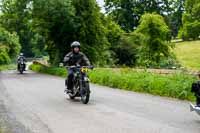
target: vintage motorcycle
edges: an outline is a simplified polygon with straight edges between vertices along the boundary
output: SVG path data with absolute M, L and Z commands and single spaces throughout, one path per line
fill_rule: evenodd
M 200 115 L 200 107 L 194 105 L 190 103 L 190 110 L 191 112 L 194 111 L 199 115 Z
M 87 104 L 89 102 L 90 96 L 90 88 L 89 81 L 90 81 L 88 76 L 87 74 L 89 70 L 89 69 L 93 69 L 93 67 L 91 66 L 67 66 L 68 69 L 72 69 L 74 72 L 73 87 L 73 91 L 72 93 L 68 93 L 65 91 L 68 95 L 69 95 L 70 99 L 74 99 L 76 97 L 81 97 L 81 101 L 85 104 Z M 65 83 L 65 84 L 67 88 L 67 79 Z
M 19 70 L 20 74 L 24 74 L 23 73 L 25 70 L 25 61 L 22 59 L 21 58 L 18 62 L 18 72 Z
M 191 92 L 195 94 L 197 102 L 196 100 L 196 104 L 200 103 L 199 102 L 200 94 L 200 82 L 198 81 L 193 83 L 192 82 L 192 87 Z M 190 105 L 190 110 L 191 112 L 194 111 L 199 115 L 200 115 L 200 107 L 192 104 L 191 102 Z

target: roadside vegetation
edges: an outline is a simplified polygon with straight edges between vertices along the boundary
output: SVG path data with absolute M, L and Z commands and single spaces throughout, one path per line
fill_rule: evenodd
M 136 72 L 133 70 L 128 68 L 124 68 L 119 70 L 118 71 L 110 69 L 96 69 L 90 72 L 89 74 L 91 82 L 97 84 L 125 90 L 139 92 L 148 93 L 150 94 L 162 96 L 175 98 L 185 100 L 189 100 L 193 101 L 194 100 L 194 96 L 191 92 L 191 84 L 196 80 L 194 76 L 178 73 L 177 74 L 163 75 L 145 72 Z M 40 65 L 36 65 L 34 64 L 30 66 L 30 69 L 37 72 L 66 77 L 67 73 L 65 68 L 47 67 Z
M 0 65 L 0 71 L 7 70 L 12 70 L 16 69 L 17 65 L 16 67 L 16 64 L 10 64 L 8 65 Z

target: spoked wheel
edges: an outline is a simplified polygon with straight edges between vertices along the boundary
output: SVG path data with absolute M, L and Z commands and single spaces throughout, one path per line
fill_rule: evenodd
M 23 67 L 25 66 L 21 65 L 20 66 L 19 70 L 21 75 L 22 73 L 23 75 L 24 68 Z
M 23 70 L 20 69 L 20 74 L 23 74 Z
M 73 100 L 74 98 L 75 100 L 75 96 L 73 96 L 70 94 L 69 93 L 69 98 Z
M 81 91 L 83 91 L 81 94 L 81 101 L 85 104 L 87 104 L 89 102 L 90 96 L 90 90 L 89 83 L 86 83 L 85 85 L 85 89 Z

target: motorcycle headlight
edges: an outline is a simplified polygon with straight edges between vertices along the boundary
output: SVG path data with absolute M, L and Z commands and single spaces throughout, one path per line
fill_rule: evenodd
M 88 68 L 81 68 L 81 72 L 83 73 L 87 73 L 88 72 Z

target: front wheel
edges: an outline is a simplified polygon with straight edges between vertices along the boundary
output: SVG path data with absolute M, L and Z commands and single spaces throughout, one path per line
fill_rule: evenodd
M 81 101 L 85 104 L 87 104 L 89 102 L 90 96 L 90 90 L 89 83 L 85 83 L 84 89 L 82 90 L 81 95 Z
M 20 68 L 20 74 L 23 74 L 23 70 L 24 69 Z
M 24 65 L 20 64 L 19 69 L 20 74 L 23 74 L 24 69 Z

